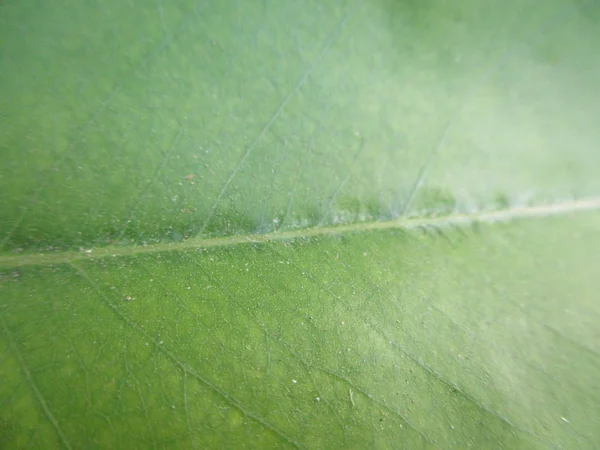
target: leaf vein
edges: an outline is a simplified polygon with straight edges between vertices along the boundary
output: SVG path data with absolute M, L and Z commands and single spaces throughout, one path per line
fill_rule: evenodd
M 411 230 L 426 226 L 433 226 L 439 228 L 449 228 L 472 225 L 476 223 L 504 223 L 512 220 L 542 218 L 583 212 L 600 210 L 600 197 L 590 197 L 577 200 L 544 205 L 517 207 L 505 209 L 462 214 L 453 214 L 431 218 L 426 217 L 412 218 L 400 218 L 384 221 L 352 223 L 341 225 L 317 227 L 286 231 L 280 231 L 261 234 L 234 235 L 222 237 L 188 239 L 178 243 L 165 242 L 144 246 L 108 246 L 94 249 L 92 253 L 67 251 L 49 253 L 13 254 L 0 254 L 0 268 L 11 268 L 28 265 L 47 265 L 68 263 L 72 261 L 100 259 L 106 257 L 129 256 L 152 253 L 231 246 L 250 243 L 254 244 L 301 239 L 347 233 L 368 232 L 383 230 Z
M 479 402 L 469 394 L 464 391 L 458 386 L 446 379 L 422 360 L 414 356 L 399 344 L 395 343 L 394 347 L 420 367 L 427 373 L 445 385 L 457 391 L 466 399 L 476 405 L 479 409 L 488 414 L 505 423 L 516 430 L 533 437 L 546 444 L 550 444 L 534 433 L 528 430 L 523 429 L 516 425 L 498 412 L 491 409 Z M 326 293 L 335 300 L 340 305 L 347 309 L 346 304 L 341 297 L 336 294 L 328 287 L 317 279 L 307 268 L 298 266 L 295 262 L 291 261 L 273 248 L 269 246 L 269 250 L 290 263 L 291 266 L 304 275 L 318 288 Z M 363 320 L 374 332 L 382 337 L 387 342 L 394 342 L 376 327 L 371 322 L 368 318 L 359 312 L 353 311 L 356 314 L 360 315 Z M 379 290 L 375 285 L 375 289 Z
M 235 178 L 259 142 L 279 117 L 288 104 L 300 90 L 316 67 L 319 65 L 324 55 L 339 35 L 350 17 L 350 15 L 346 15 L 334 28 L 313 62 L 305 71 L 299 79 L 293 88 L 283 100 L 270 118 L 258 134 L 248 146 L 242 157 L 230 174 L 226 181 L 223 185 L 198 233 L 202 234 L 211 221 L 222 198 L 225 194 L 234 178 Z
M 98 295 L 104 305 L 108 307 L 114 314 L 133 330 L 137 333 L 155 344 L 157 350 L 161 353 L 175 366 L 200 382 L 219 397 L 227 403 L 238 410 L 243 414 L 277 435 L 291 445 L 297 448 L 303 448 L 302 445 L 290 437 L 281 430 L 260 416 L 249 409 L 238 400 L 199 373 L 182 361 L 173 353 L 160 344 L 158 340 L 145 331 L 133 320 L 119 310 L 107 297 L 81 266 L 71 261 L 69 264 L 83 277 Z
M 351 380 L 344 376 L 328 369 L 322 367 L 312 366 L 314 368 L 324 373 L 345 383 L 352 388 L 366 397 L 370 400 L 398 417 L 412 429 L 423 439 L 428 443 L 438 448 L 441 448 L 426 435 L 409 419 L 401 412 L 390 406 L 366 390 L 352 382 Z
M 32 377 L 24 358 L 19 349 L 12 333 L 8 327 L 5 320 L 4 315 L 0 314 L 0 323 L 11 348 L 19 363 L 26 380 L 42 408 L 45 415 L 54 428 L 63 447 L 70 450 L 72 447 L 61 428 L 59 423 L 52 412 L 45 399 Z

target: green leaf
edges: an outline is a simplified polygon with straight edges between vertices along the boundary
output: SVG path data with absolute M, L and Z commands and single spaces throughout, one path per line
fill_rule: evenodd
M 600 356 L 598 255 L 600 251 L 600 129 L 596 123 L 600 113 L 600 7 L 593 1 L 342 1 L 128 1 L 49 3 L 7 0 L 0 9 L 0 448 L 596 448 L 600 439 Z

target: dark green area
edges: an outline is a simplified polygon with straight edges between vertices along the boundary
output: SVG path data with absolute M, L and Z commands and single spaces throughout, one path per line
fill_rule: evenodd
M 209 250 L 163 253 L 49 267 L 24 267 L 3 279 L 2 360 L 3 447 L 46 447 L 68 443 L 72 448 L 213 447 L 279 447 L 287 444 L 310 447 L 402 448 L 593 448 L 600 438 L 595 419 L 600 413 L 600 370 L 596 262 L 600 246 L 598 214 L 582 215 L 575 225 L 571 219 L 547 219 L 488 226 L 478 231 L 445 231 L 445 239 L 399 231 L 380 232 Z M 49 413 L 39 406 L 42 399 Z

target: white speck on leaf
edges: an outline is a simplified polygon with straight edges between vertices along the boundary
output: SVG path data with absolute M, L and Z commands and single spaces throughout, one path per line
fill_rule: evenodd
M 293 379 L 292 378 L 292 383 L 295 384 L 297 383 L 297 380 Z

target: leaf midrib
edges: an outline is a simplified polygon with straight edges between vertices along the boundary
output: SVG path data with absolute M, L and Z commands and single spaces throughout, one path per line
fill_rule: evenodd
M 78 251 L 63 251 L 48 253 L 5 254 L 0 256 L 0 269 L 7 269 L 29 265 L 47 265 L 67 263 L 80 260 L 98 259 L 107 257 L 130 256 L 159 252 L 172 251 L 197 250 L 251 243 L 256 244 L 275 241 L 288 241 L 305 238 L 361 232 L 377 231 L 395 229 L 436 229 L 469 225 L 479 222 L 492 223 L 520 219 L 547 217 L 585 211 L 600 210 L 600 197 L 588 197 L 583 199 L 532 206 L 521 206 L 469 213 L 458 213 L 440 216 L 400 217 L 391 220 L 353 223 L 329 226 L 321 226 L 284 231 L 276 231 L 259 234 L 240 234 L 218 237 L 197 237 L 178 242 L 163 242 L 147 245 L 111 245 L 106 247 L 82 249 Z

